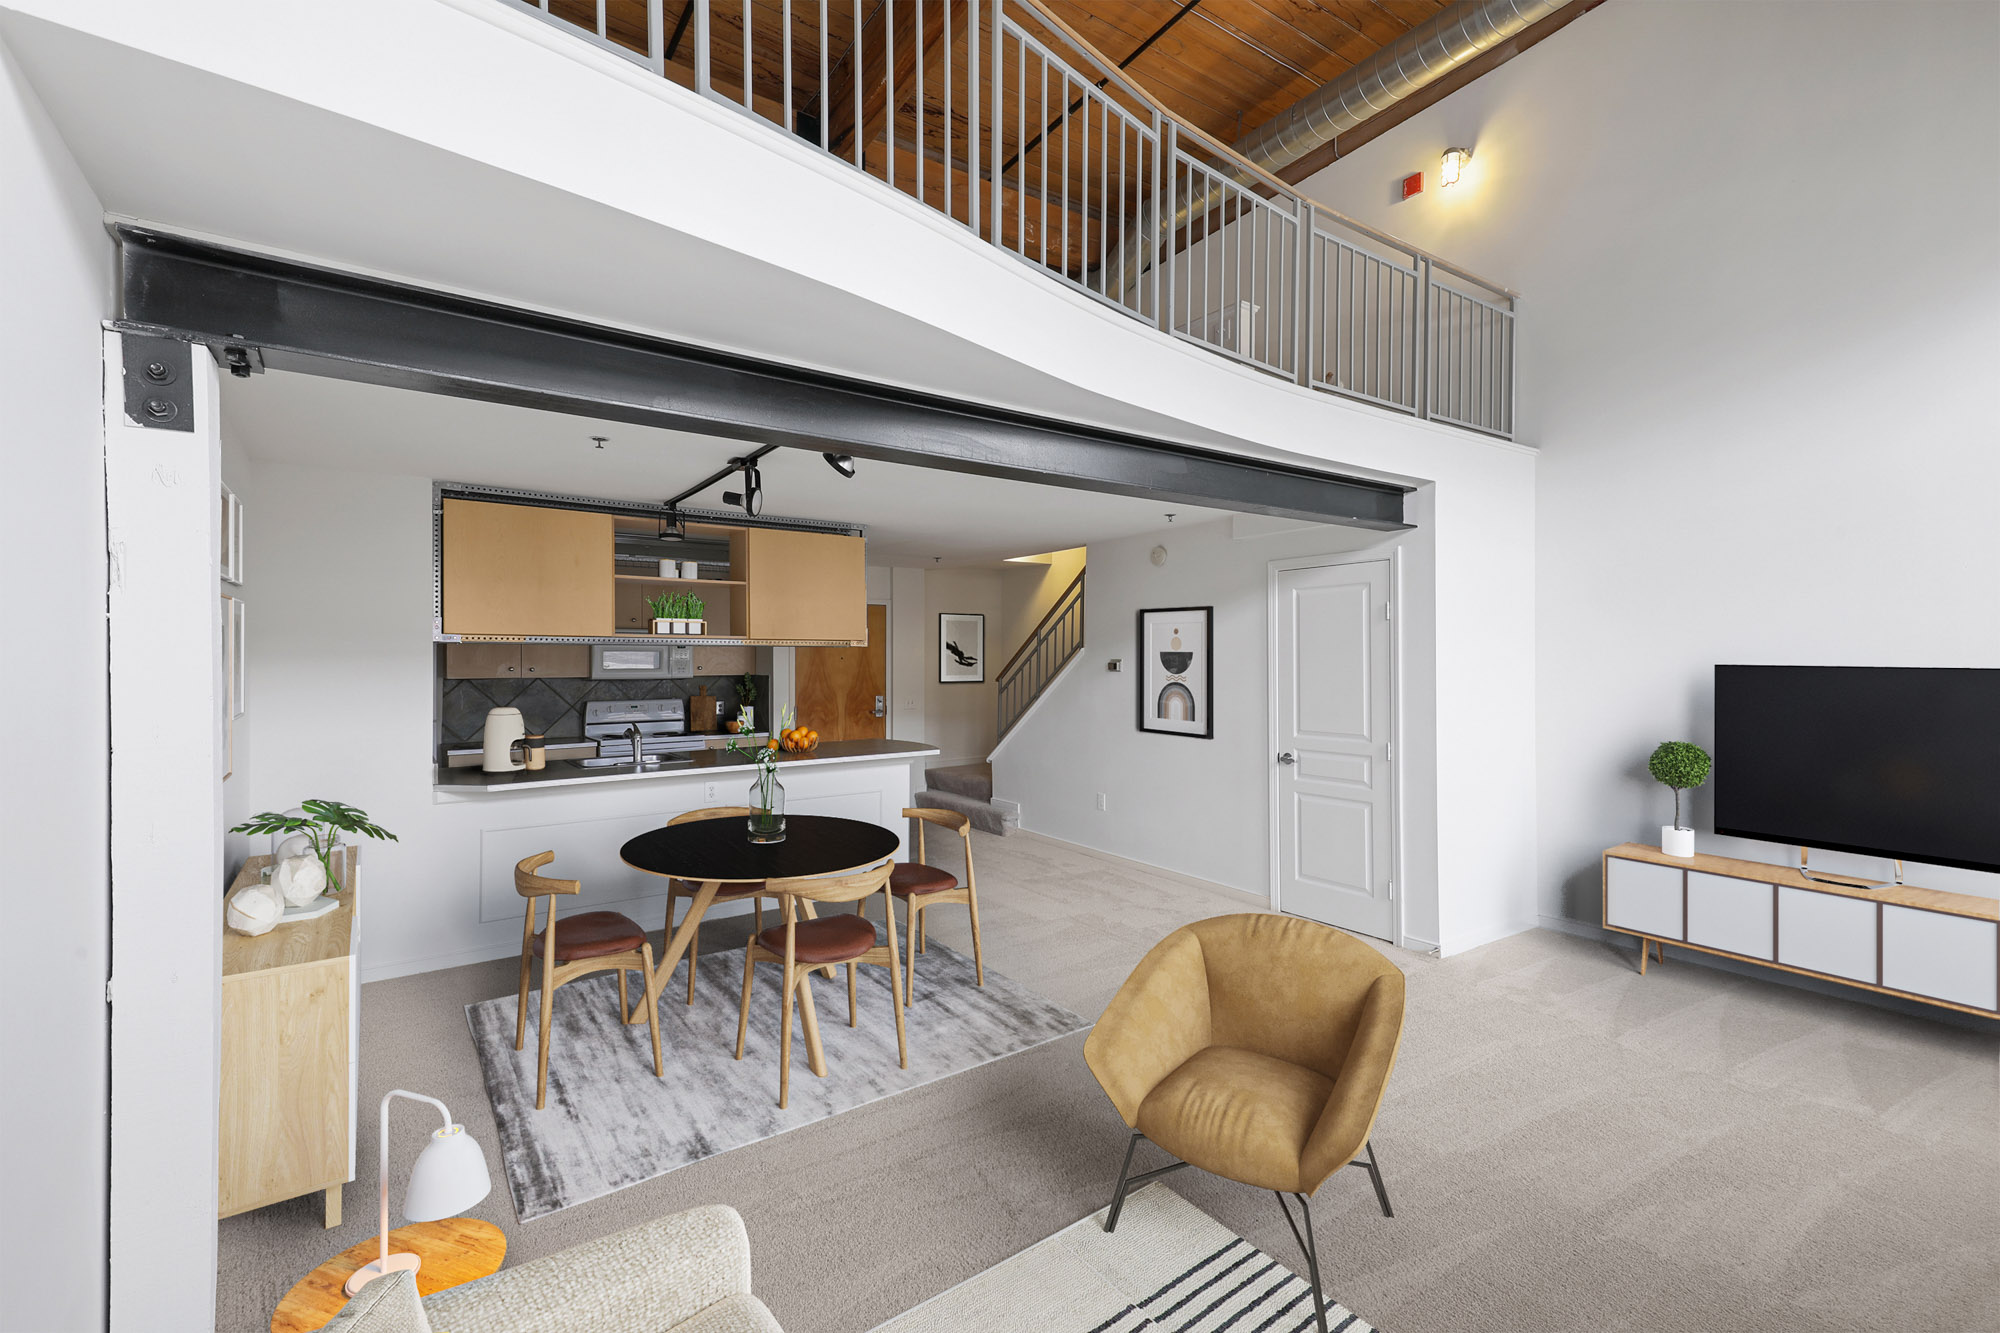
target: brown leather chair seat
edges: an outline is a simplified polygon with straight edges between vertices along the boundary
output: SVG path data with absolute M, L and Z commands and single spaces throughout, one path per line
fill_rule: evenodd
M 795 925 L 793 956 L 797 962 L 814 965 L 841 963 L 857 959 L 875 947 L 878 942 L 875 925 L 866 918 L 856 914 L 843 913 L 812 920 L 800 920 Z M 782 958 L 785 951 L 785 927 L 779 926 L 764 931 L 757 937 L 761 946 Z
M 760 881 L 725 883 L 719 887 L 715 901 L 739 899 L 766 894 L 764 883 Z M 670 892 L 691 897 L 699 892 L 701 884 L 673 878 L 669 882 Z
M 1161 1081 L 1139 1105 L 1137 1129 L 1171 1155 L 1244 1183 L 1277 1191 L 1302 1191 L 1301 1159 L 1331 1095 L 1335 1081 L 1319 1072 L 1251 1050 L 1212 1045 L 1197 1052 Z
M 957 878 L 945 870 L 920 863 L 899 863 L 893 867 L 890 878 L 890 892 L 899 897 L 922 895 L 955 889 L 959 883 Z
M 643 930 L 630 918 L 618 912 L 596 911 L 563 918 L 558 922 L 555 961 L 559 963 L 634 951 L 647 941 Z M 534 957 L 542 957 L 545 946 L 546 929 L 532 936 L 531 949 Z

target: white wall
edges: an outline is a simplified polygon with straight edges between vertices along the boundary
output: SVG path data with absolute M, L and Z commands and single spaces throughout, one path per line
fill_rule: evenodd
M 997 669 L 1005 657 L 996 657 L 1002 614 L 1002 580 L 996 570 L 940 566 L 924 571 L 925 627 L 925 740 L 941 749 L 936 766 L 984 761 L 997 739 Z M 985 679 L 978 683 L 939 683 L 939 615 L 946 613 L 977 613 L 986 617 Z
M 891 647 L 890 676 L 891 708 L 888 732 L 891 739 L 923 741 L 926 729 L 926 704 L 934 659 L 926 657 L 924 571 L 916 567 L 895 566 L 891 572 L 890 625 Z
M 1624 3 L 1604 7 L 1307 182 L 1314 196 L 1525 291 L 1520 344 L 1522 434 L 1540 444 L 1537 571 L 1540 911 L 1597 921 L 1599 849 L 1626 839 L 1656 842 L 1672 799 L 1645 776 L 1644 757 L 1663 738 L 1712 742 L 1710 668 L 1719 662 L 1987 667 L 2000 662 L 2000 429 L 1992 405 L 2000 315 L 2000 8 L 1948 3 Z M 1701 849 L 1777 861 L 1791 849 L 1714 837 L 1707 798 L 1694 798 Z M 2000 877 L 1912 865 L 1913 883 L 2000 895 Z M 1436 190 L 1437 156 L 1449 145 L 1473 147 L 1473 172 L 1459 189 Z M 1391 182 L 1417 168 L 1431 172 L 1431 190 L 1411 204 L 1388 205 Z M 1882 860 L 1825 855 L 1827 866 L 1886 875 Z
M 0 293 L 0 400 L 8 403 L 9 425 L 0 453 L 0 492 L 9 498 L 0 544 L 13 646 L 0 657 L 0 690 L 16 704 L 8 717 L 16 756 L 6 787 L 9 850 L 3 900 L 9 924 L 0 969 L 0 1043 L 9 1075 L 0 1079 L 0 1144 L 4 1144 L 5 1205 L 0 1207 L 0 1321 L 10 1328 L 78 1330 L 103 1327 L 106 1300 L 107 1176 L 108 775 L 104 502 L 99 322 L 111 311 L 110 245 L 101 227 L 101 208 L 8 48 L 0 49 Z
M 996 796 L 1021 803 L 1022 827 L 1264 896 L 1270 888 L 1269 562 L 1284 557 L 1404 549 L 1404 585 L 1397 597 L 1407 681 L 1428 678 L 1434 649 L 1427 626 L 1432 614 L 1422 532 L 1402 536 L 1333 526 L 1293 525 L 1259 537 L 1257 524 L 1224 520 L 1091 545 L 1085 603 L 1085 655 L 998 750 L 994 761 Z M 1214 739 L 1194 739 L 1140 732 L 1136 727 L 1137 614 L 1143 607 L 1214 606 Z M 1428 694 L 1404 700 L 1402 842 L 1407 849 L 1397 875 L 1405 901 L 1405 934 L 1422 949 L 1438 944 L 1434 746 L 1408 740 L 1430 735 L 1432 700 Z M 1156 567 L 1149 558 L 1156 544 L 1167 547 L 1166 564 Z M 1123 659 L 1124 671 L 1107 670 L 1111 658 Z M 1094 808 L 1099 792 L 1106 796 L 1106 810 Z

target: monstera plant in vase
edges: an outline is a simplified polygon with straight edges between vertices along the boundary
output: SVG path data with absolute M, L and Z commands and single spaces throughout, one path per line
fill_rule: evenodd
M 1669 741 L 1659 745 L 1648 759 L 1648 770 L 1656 780 L 1673 789 L 1675 798 L 1675 817 L 1673 826 L 1662 826 L 1662 849 L 1668 856 L 1691 857 L 1695 854 L 1695 837 L 1693 828 L 1681 826 L 1681 792 L 1701 786 L 1710 775 L 1712 760 L 1705 750 L 1691 742 Z
M 335 801 L 316 799 L 303 801 L 296 812 L 264 812 L 231 829 L 234 833 L 288 835 L 276 847 L 266 883 L 290 920 L 306 919 L 332 909 L 335 904 L 322 895 L 342 891 L 331 860 L 342 834 L 356 834 L 380 840 L 397 840 L 397 836 L 373 823 L 361 809 Z

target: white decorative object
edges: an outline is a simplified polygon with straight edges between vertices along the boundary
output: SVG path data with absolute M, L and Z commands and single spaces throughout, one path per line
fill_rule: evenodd
M 278 861 L 269 884 L 282 898 L 286 906 L 294 908 L 303 907 L 319 896 L 326 886 L 326 876 L 324 868 L 316 856 L 304 855 Z
M 698 561 L 689 560 L 681 562 L 680 572 L 683 579 L 692 580 L 699 580 L 701 575 Z
M 277 891 L 267 884 L 250 884 L 231 895 L 226 905 L 225 919 L 229 928 L 247 936 L 256 936 L 269 932 L 279 921 L 283 911 L 283 906 Z
M 1662 849 L 1667 855 L 1678 857 L 1691 857 L 1695 855 L 1695 831 L 1690 828 L 1683 828 L 1669 825 L 1661 827 Z
M 652 631 L 656 636 L 673 633 L 673 620 L 655 617 L 652 622 Z
M 275 847 L 273 853 L 274 863 L 280 863 L 297 857 L 311 855 L 313 851 L 312 841 L 309 835 L 301 833 L 287 837 Z

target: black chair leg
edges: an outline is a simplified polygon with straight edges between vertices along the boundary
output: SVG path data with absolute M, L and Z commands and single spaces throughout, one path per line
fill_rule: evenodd
M 1289 1227 L 1305 1255 L 1314 1305 L 1317 1333 L 1328 1333 L 1326 1307 L 1317 1259 L 1309 1202 L 1303 1194 L 1294 1194 L 1301 1207 L 1304 1225 L 1303 1235 L 1293 1219 L 1283 1193 L 1274 1191 L 1284 1213 Z
M 1131 1136 L 1104 1228 L 1107 1233 L 1114 1232 L 1126 1197 L 1130 1170 L 1137 1144 L 1143 1137 L 1142 1133 L 1134 1132 Z
M 1372 1139 L 1366 1143 L 1368 1159 L 1365 1165 L 1372 1182 L 1385 1218 L 1393 1218 L 1394 1214 L 1390 1203 L 1372 1144 Z

